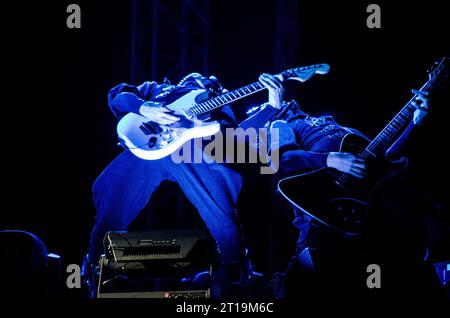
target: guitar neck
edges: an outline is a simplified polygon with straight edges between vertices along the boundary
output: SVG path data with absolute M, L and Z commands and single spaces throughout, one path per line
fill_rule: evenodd
M 195 105 L 186 110 L 186 114 L 192 117 L 201 115 L 209 112 L 213 110 L 240 99 L 245 97 L 256 93 L 265 89 L 265 87 L 260 82 L 256 82 L 226 93 L 216 97 Z
M 191 118 L 210 112 L 227 104 L 264 90 L 266 87 L 258 81 L 243 87 L 221 95 L 194 105 L 184 110 L 187 116 Z M 275 76 L 282 81 L 289 79 L 300 80 L 298 81 L 304 82 L 316 74 L 327 74 L 329 70 L 329 65 L 325 64 L 315 64 L 313 65 L 289 69 L 282 72 L 276 75 Z
M 366 148 L 362 154 L 363 158 L 371 155 L 375 156 L 383 152 L 395 141 L 399 134 L 410 122 L 416 109 L 417 108 L 411 104 L 416 99 L 414 95 L 408 102 L 387 125 L 373 140 Z M 433 84 L 429 81 L 423 85 L 420 91 L 425 91 L 430 92 Z

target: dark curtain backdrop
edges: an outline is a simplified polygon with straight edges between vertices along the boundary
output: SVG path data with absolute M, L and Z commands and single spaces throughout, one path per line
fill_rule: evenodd
M 4 164 L 7 204 L 2 210 L 1 227 L 29 230 L 41 238 L 51 251 L 61 254 L 66 263 L 80 263 L 86 248 L 95 213 L 91 197 L 91 186 L 96 177 L 120 151 L 116 144 L 115 119 L 107 107 L 107 93 L 110 88 L 121 82 L 139 83 L 144 80 L 162 80 L 165 76 L 175 83 L 188 72 L 199 71 L 217 76 L 226 88 L 231 89 L 256 81 L 260 72 L 279 72 L 284 68 L 315 63 L 331 64 L 331 72 L 323 77 L 316 77 L 304 84 L 287 83 L 286 98 L 296 98 L 307 112 L 318 114 L 331 113 L 344 125 L 352 126 L 371 136 L 375 135 L 411 96 L 410 90 L 423 84 L 426 79 L 426 70 L 433 61 L 444 55 L 450 55 L 448 35 L 450 21 L 441 1 L 428 1 L 419 6 L 407 1 L 378 1 L 382 11 L 382 29 L 368 29 L 365 24 L 368 1 L 353 2 L 335 1 L 209 1 L 207 43 L 203 43 L 204 29 L 193 17 L 184 39 L 186 47 L 184 64 L 175 63 L 179 55 L 179 36 L 167 15 L 161 12 L 158 19 L 157 69 L 152 68 L 151 1 L 141 1 L 138 10 L 132 11 L 132 1 L 79 1 L 40 1 L 29 4 L 19 1 L 9 2 L 8 56 L 7 119 L 7 145 L 3 148 L 9 160 Z M 297 233 L 291 225 L 292 213 L 272 191 L 270 178 L 253 177 L 248 180 L 239 208 L 257 269 L 268 275 L 283 268 L 294 248 Z M 448 93 L 441 91 L 433 100 L 429 117 L 408 145 L 413 181 L 437 204 L 441 216 L 448 216 L 448 162 L 446 153 L 448 144 Z M 169 185 L 154 198 L 155 205 L 150 208 L 155 215 L 173 212 L 177 223 L 201 224 L 192 207 L 186 207 L 186 215 L 180 215 L 186 201 L 174 186 Z M 69 30 L 66 26 L 66 6 L 73 2 L 81 6 L 82 28 Z M 235 105 L 236 112 L 265 100 L 266 93 Z M 179 20 L 179 1 L 164 1 L 167 9 Z M 142 223 L 159 222 L 142 215 Z M 132 17 L 139 20 L 139 24 L 133 24 Z

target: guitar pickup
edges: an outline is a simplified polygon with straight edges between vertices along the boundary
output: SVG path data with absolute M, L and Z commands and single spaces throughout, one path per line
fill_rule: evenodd
M 143 132 L 145 135 L 158 134 L 163 131 L 162 130 L 161 127 L 157 124 L 153 122 L 149 121 L 144 123 L 139 127 Z

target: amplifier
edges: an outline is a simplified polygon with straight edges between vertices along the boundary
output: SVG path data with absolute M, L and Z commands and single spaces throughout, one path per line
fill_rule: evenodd
M 105 237 L 105 252 L 108 259 L 116 262 L 120 262 L 158 260 L 191 260 L 197 257 L 205 258 L 214 253 L 210 238 L 206 231 L 182 230 L 177 231 L 162 231 L 132 232 L 118 231 L 108 232 Z
M 100 259 L 100 269 L 97 287 L 97 298 L 210 298 L 212 272 L 217 260 L 214 242 L 207 231 L 193 230 L 178 230 L 176 231 L 158 231 L 136 232 L 116 231 L 108 232 L 104 238 L 105 252 Z

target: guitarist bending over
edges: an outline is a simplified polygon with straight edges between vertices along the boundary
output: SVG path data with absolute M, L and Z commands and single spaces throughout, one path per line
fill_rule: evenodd
M 216 242 L 225 289 L 224 294 L 230 296 L 236 296 L 235 292 L 244 292 L 247 278 L 246 258 L 236 211 L 236 204 L 242 185 L 242 179 L 239 173 L 224 164 L 188 163 L 174 163 L 169 156 L 156 160 L 144 160 L 135 156 L 128 149 L 120 153 L 100 175 L 93 184 L 93 197 L 97 213 L 95 225 L 91 234 L 89 252 L 84 263 L 86 272 L 95 267 L 103 250 L 102 239 L 108 231 L 125 230 L 145 207 L 151 196 L 159 187 L 162 182 L 167 180 L 177 183 L 188 199 L 198 211 Z M 178 121 L 179 117 L 175 116 L 162 106 L 172 102 L 194 89 L 205 88 L 215 95 L 222 93 L 222 88 L 215 77 L 206 78 L 197 73 L 185 77 L 177 86 L 166 83 L 146 82 L 139 86 L 121 84 L 111 89 L 108 96 L 108 103 L 114 115 L 119 119 L 130 112 L 139 114 L 158 124 L 167 125 Z M 212 115 L 225 127 L 235 125 L 235 120 L 231 108 L 227 107 Z M 90 283 L 96 282 L 91 278 Z
M 276 77 L 264 73 L 259 80 L 269 89 L 269 103 L 273 108 L 273 116 L 270 120 L 270 128 L 279 128 L 279 140 L 270 145 L 271 150 L 278 148 L 280 152 L 280 163 L 281 173 L 305 172 L 327 167 L 363 180 L 367 171 L 366 161 L 355 154 L 339 152 L 341 142 L 344 136 L 350 132 L 360 134 L 354 130 L 341 126 L 335 122 L 331 116 L 314 117 L 302 111 L 295 101 L 287 102 L 283 101 L 284 89 L 281 81 Z M 346 258 L 354 252 L 350 247 L 346 256 L 344 250 L 352 244 L 336 233 L 318 226 L 311 222 L 312 218 L 295 210 L 296 216 L 294 224 L 301 231 L 296 254 L 289 267 L 299 263 L 303 251 L 309 252 L 313 250 L 320 251 L 322 263 L 328 268 L 315 268 L 323 273 L 328 271 L 329 276 L 325 275 L 317 279 L 328 286 L 343 283 L 339 282 L 332 283 L 329 278 L 339 271 L 333 264 L 344 259 L 349 262 L 344 265 L 346 269 L 351 262 Z M 275 277 L 275 296 L 281 297 L 296 296 L 302 296 L 299 286 L 309 286 L 319 291 L 320 296 L 325 291 L 316 279 L 307 282 L 312 277 L 310 272 L 298 279 L 298 271 L 292 271 L 289 278 L 289 272 Z M 414 126 L 421 124 L 427 113 L 428 107 L 426 93 L 414 91 L 418 95 L 412 104 L 417 108 L 410 123 L 400 136 L 385 153 L 388 158 L 394 158 Z M 312 290 L 306 288 L 304 296 L 313 296 Z M 292 285 L 292 294 L 289 287 L 283 286 L 283 282 Z M 260 127 L 262 123 L 255 123 L 249 124 Z M 364 284 L 366 280 L 361 280 Z M 345 284 L 348 280 L 344 279 Z

